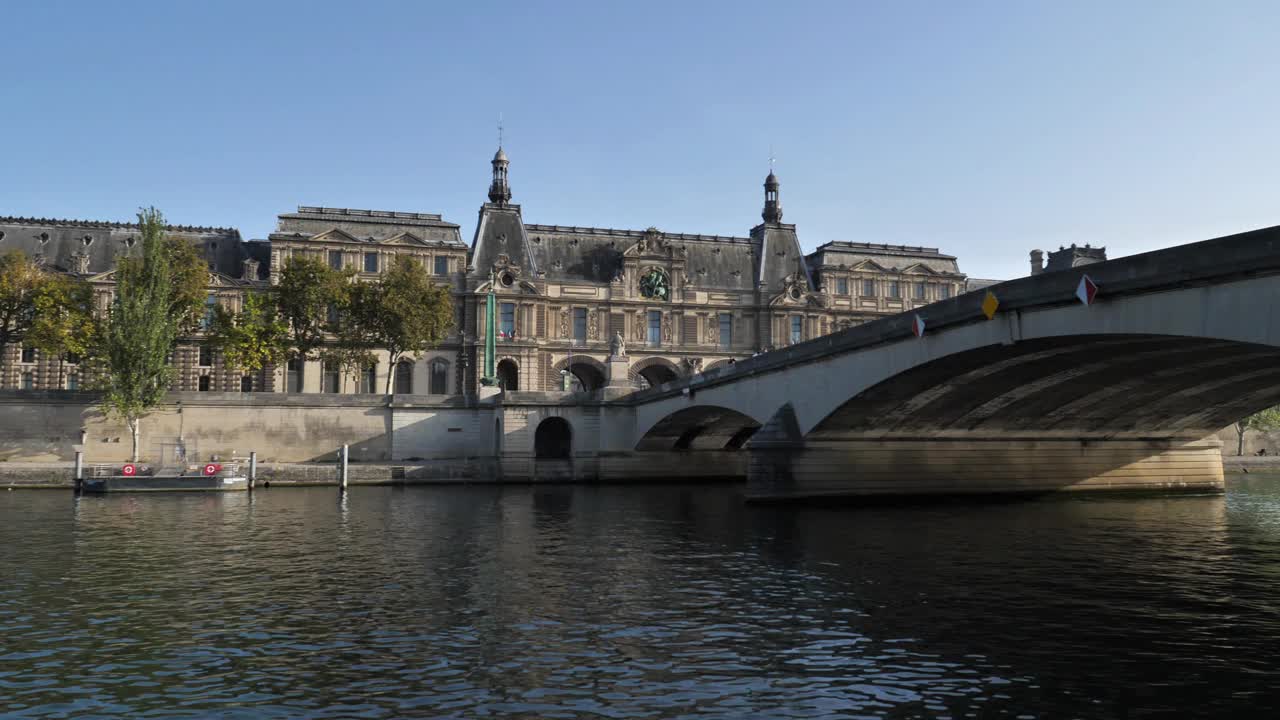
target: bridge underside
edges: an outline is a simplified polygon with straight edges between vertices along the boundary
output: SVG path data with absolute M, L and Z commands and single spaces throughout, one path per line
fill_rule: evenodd
M 915 368 L 862 391 L 820 422 L 806 437 L 810 440 L 971 437 L 1096 438 L 1203 437 L 1242 417 L 1280 402 L 1280 348 L 1237 342 L 1170 336 L 1069 336 L 990 346 L 950 356 Z
M 864 388 L 803 434 L 788 405 L 764 426 L 741 412 L 716 406 L 689 406 L 656 423 L 638 443 L 636 450 L 731 450 L 745 446 L 749 453 L 749 496 L 771 498 L 837 495 L 900 495 L 1110 489 L 1222 489 L 1220 444 L 1208 438 L 1221 428 L 1260 409 L 1280 404 L 1280 347 L 1211 339 L 1146 335 L 1089 335 L 1044 338 L 987 346 L 943 357 Z

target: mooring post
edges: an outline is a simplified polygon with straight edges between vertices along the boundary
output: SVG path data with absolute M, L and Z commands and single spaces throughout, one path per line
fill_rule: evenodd
M 83 451 L 75 451 L 74 478 L 74 486 L 77 491 L 81 490 L 83 479 Z
M 256 451 L 250 451 L 249 464 L 248 487 L 251 491 L 253 489 L 256 481 L 257 465 L 257 455 Z
M 340 463 L 340 490 L 346 491 L 348 484 L 348 468 L 349 446 L 344 443 L 341 448 Z

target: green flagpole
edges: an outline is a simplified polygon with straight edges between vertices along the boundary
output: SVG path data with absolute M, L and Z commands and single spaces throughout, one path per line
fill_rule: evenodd
M 495 277 L 491 270 L 490 279 L 490 285 L 486 299 L 485 331 L 484 376 L 480 379 L 483 385 L 492 386 L 497 384 L 496 371 L 496 299 L 494 287 Z

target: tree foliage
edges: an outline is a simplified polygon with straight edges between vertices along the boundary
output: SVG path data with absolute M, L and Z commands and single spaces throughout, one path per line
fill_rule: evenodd
M 239 312 L 233 313 L 220 306 L 216 309 L 208 336 L 210 345 L 221 352 L 225 361 L 242 372 L 256 372 L 269 365 L 282 362 L 287 358 L 289 350 L 289 326 L 280 316 L 270 295 L 262 293 L 250 293 L 245 296 L 243 306 Z
M 35 318 L 35 300 L 47 274 L 19 250 L 12 250 L 0 256 L 0 347 L 6 347 L 26 334 Z
M 205 309 L 204 304 L 208 294 L 209 276 L 209 267 L 194 244 L 179 237 L 165 235 L 162 241 L 171 275 L 171 286 L 169 294 L 170 312 L 177 322 L 180 334 L 188 334 L 197 329 L 204 318 Z
M 386 393 L 391 394 L 395 364 L 404 356 L 417 358 L 440 342 L 451 329 L 453 322 L 453 309 L 449 287 L 434 284 L 422 264 L 407 256 L 397 256 L 386 271 L 374 281 L 358 284 L 351 289 L 347 320 L 339 330 L 340 346 L 357 351 L 371 351 L 378 347 L 389 352 L 389 368 Z M 356 351 L 351 358 L 344 358 L 348 367 L 363 360 L 366 366 L 369 358 L 360 358 Z
M 41 284 L 35 296 L 34 303 L 35 314 L 24 342 L 46 353 L 61 355 L 72 353 L 82 356 L 91 356 L 96 347 L 99 327 L 94 314 L 93 301 L 93 289 L 88 283 L 78 278 L 50 273 Z
M 278 284 L 272 288 L 272 301 L 280 318 L 288 327 L 287 356 L 313 360 L 320 355 L 325 346 L 326 338 L 338 331 L 338 319 L 350 304 L 353 271 L 333 269 L 321 261 L 310 258 L 291 258 L 284 264 Z
M 1239 420 L 1235 425 L 1238 435 L 1238 444 L 1237 455 L 1243 455 L 1244 437 L 1249 430 L 1266 431 L 1280 428 L 1280 406 L 1262 410 Z
M 140 256 L 121 258 L 117 264 L 115 296 L 97 343 L 100 371 L 96 385 L 104 393 L 101 402 L 104 410 L 125 420 L 131 431 L 133 442 L 132 458 L 137 461 L 139 453 L 139 422 L 143 416 L 162 402 L 172 380 L 172 369 L 167 359 L 189 318 L 179 312 L 189 304 L 180 299 L 182 276 L 175 274 L 174 262 L 179 260 L 166 238 L 163 216 L 155 208 L 141 210 L 138 216 L 143 251 Z

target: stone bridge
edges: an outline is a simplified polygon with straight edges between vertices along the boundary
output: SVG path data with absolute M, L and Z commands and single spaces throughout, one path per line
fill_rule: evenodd
M 601 451 L 687 455 L 691 468 L 701 453 L 749 453 L 749 493 L 756 497 L 1034 492 L 1064 489 L 1222 489 L 1221 445 L 1208 436 L 1235 420 L 1280 402 L 1280 226 L 1008 282 L 621 398 L 602 408 L 612 430 L 601 436 Z M 1094 303 L 1086 306 L 1075 295 L 1085 273 L 1099 287 Z M 990 320 L 982 309 L 989 289 L 1000 304 Z M 917 316 L 925 323 L 922 337 L 912 332 Z

